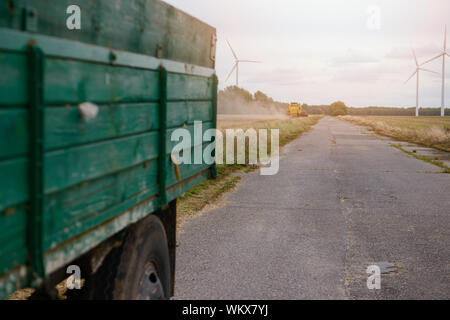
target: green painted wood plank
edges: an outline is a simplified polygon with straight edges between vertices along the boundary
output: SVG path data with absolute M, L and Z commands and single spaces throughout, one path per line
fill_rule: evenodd
M 211 165 L 205 163 L 205 159 L 208 161 L 212 161 L 211 155 L 209 155 L 205 158 L 202 158 L 202 163 L 197 164 L 193 163 L 189 164 L 180 164 L 179 168 L 181 180 L 177 180 L 175 170 L 175 166 L 171 161 L 170 157 L 167 157 L 167 161 L 168 163 L 167 168 L 169 168 L 166 177 L 166 184 L 168 188 L 185 180 L 209 168 Z M 197 146 L 194 148 L 199 152 L 203 153 L 207 144 L 203 145 Z M 194 159 L 194 150 L 192 150 L 191 154 L 192 162 Z
M 45 255 L 46 267 L 47 272 L 51 272 L 73 260 L 75 258 L 91 249 L 103 241 L 132 223 L 136 222 L 151 213 L 157 210 L 157 199 L 148 199 L 145 201 L 138 199 L 131 199 L 122 205 L 112 209 L 102 217 L 97 217 L 92 221 L 88 221 L 92 229 L 72 241 L 68 241 L 64 243 L 57 249 L 47 251 Z M 194 186 L 208 178 L 210 172 L 204 172 L 186 182 L 175 185 L 168 190 L 168 200 L 171 201 Z M 54 241 L 59 241 L 65 237 L 61 233 Z M 105 222 L 100 225 L 95 219 L 99 219 Z M 111 217 L 107 221 L 105 217 Z
M 184 125 L 190 125 L 194 123 L 194 121 L 212 121 L 212 102 L 197 102 L 187 101 L 185 102 L 176 102 L 168 103 L 167 120 L 169 128 L 178 127 Z
M 120 215 L 114 214 L 111 219 L 108 220 L 104 223 L 93 228 L 79 237 L 61 244 L 61 246 L 56 249 L 47 251 L 45 254 L 46 273 L 50 273 L 55 270 L 71 261 L 77 257 L 93 248 L 106 239 L 110 237 L 114 234 L 122 230 L 131 224 L 136 222 L 158 209 L 158 200 L 155 198 L 137 203 L 126 203 L 127 207 L 119 208 Z
M 47 194 L 82 183 L 87 180 L 93 179 L 134 166 L 147 160 L 156 159 L 158 150 L 158 132 L 151 132 L 128 137 L 105 141 L 92 144 L 58 150 L 46 154 L 46 162 L 45 190 Z M 28 200 L 28 160 L 23 157 L 0 161 L 0 176 L 6 177 L 0 185 L 0 211 Z M 170 141 L 171 134 L 176 128 L 168 129 L 167 149 L 169 154 L 178 141 Z M 191 134 L 191 142 L 193 146 L 198 145 L 194 140 L 194 125 L 185 127 Z M 202 125 L 202 132 L 212 128 L 213 124 L 209 122 Z
M 44 223 L 47 227 L 46 234 L 50 235 L 58 232 L 62 229 L 76 223 L 82 223 L 85 219 L 98 214 L 138 194 L 144 190 L 148 190 L 153 188 L 155 195 L 158 190 L 157 181 L 157 161 L 153 160 L 146 164 L 142 164 L 118 173 L 112 174 L 85 184 L 82 184 L 64 191 L 47 196 L 46 201 L 44 217 Z
M 156 158 L 158 155 L 158 133 L 152 132 L 124 138 L 112 140 L 74 148 L 68 148 L 48 153 L 46 156 L 45 171 L 47 172 L 45 179 L 45 187 L 46 193 L 54 192 L 83 182 L 87 180 L 94 179 Z
M 28 130 L 28 110 L 23 108 L 3 109 L 0 108 L 0 139 L 2 147 L 0 149 L 0 159 L 10 157 L 15 157 L 27 154 L 29 149 L 28 142 L 29 137 Z
M 175 199 L 195 186 L 203 181 L 204 181 L 209 178 L 210 175 L 209 170 L 198 175 L 187 181 L 172 186 L 168 189 L 167 196 L 169 201 L 171 201 Z
M 121 212 L 118 214 L 110 214 L 114 219 L 110 220 L 99 226 L 97 223 L 97 228 L 93 228 L 90 232 L 85 233 L 80 237 L 66 243 L 57 250 L 49 251 L 46 252 L 46 270 L 49 273 L 64 265 L 78 256 L 88 251 L 95 246 L 132 223 L 136 222 L 157 209 L 155 199 L 143 203 L 135 207 L 132 205 L 133 201 L 125 204 L 129 208 L 134 207 L 128 210 L 121 207 L 111 209 L 111 211 Z M 205 172 L 188 181 L 169 188 L 168 193 L 168 199 L 171 201 L 197 184 L 208 178 L 208 172 Z M 2 287 L 1 290 L 3 297 L 12 292 L 15 288 L 9 288 L 9 292 L 6 288 Z M 141 199 L 133 199 L 135 203 Z M 22 272 L 22 278 L 27 273 Z M 23 257 L 26 253 L 20 252 Z M 23 258 L 16 261 L 24 261 Z M 23 282 L 21 286 L 26 285 Z M 1 285 L 5 285 L 4 281 Z M 0 261 L 7 261 L 3 259 Z M 9 262 L 12 260 L 6 260 Z M 16 283 L 15 279 L 13 282 Z
M 45 103 L 53 105 L 58 104 L 74 104 L 88 101 L 97 103 L 120 102 L 147 102 L 157 100 L 159 96 L 159 88 L 158 73 L 154 71 L 106 65 L 56 59 L 48 59 L 46 65 Z M 187 100 L 212 99 L 212 82 L 210 78 L 180 74 L 168 74 L 168 100 Z
M 138 104 L 106 105 L 100 106 L 98 115 L 95 119 L 88 121 L 82 119 L 77 108 L 73 106 L 65 107 L 56 107 L 46 108 L 45 141 L 45 150 L 51 150 L 68 146 L 80 145 L 108 139 L 118 138 L 122 136 L 146 132 L 158 129 L 158 104 Z M 0 149 L 0 158 L 22 156 L 28 154 L 28 111 L 23 108 L 0 109 L 0 139 L 4 147 Z M 174 102 L 168 104 L 168 126 L 173 128 L 178 126 L 194 124 L 194 120 L 207 121 L 212 121 L 211 102 Z
M 87 226 L 86 221 L 94 219 L 100 224 L 104 221 L 95 217 L 100 216 L 111 218 L 108 214 L 104 216 L 104 212 L 138 196 L 141 199 L 145 199 L 142 194 L 146 197 L 156 195 L 159 188 L 157 184 L 157 161 L 154 160 L 144 165 L 140 165 L 122 172 L 104 177 L 86 184 L 82 184 L 58 193 L 47 196 L 45 208 L 44 222 L 49 245 L 57 243 L 76 235 Z M 202 164 L 183 164 L 179 166 L 182 181 L 187 179 L 210 167 L 210 165 Z M 177 180 L 174 166 L 168 155 L 166 158 L 168 170 L 166 177 L 167 187 L 182 182 Z M 198 151 L 202 152 L 206 144 L 197 147 Z M 194 160 L 194 149 L 191 154 Z
M 51 248 L 84 232 L 99 225 L 104 222 L 120 214 L 133 207 L 143 201 L 148 199 L 155 194 L 155 188 L 151 188 L 147 190 L 142 190 L 139 194 L 120 202 L 115 206 L 98 214 L 88 216 L 80 223 L 73 224 L 62 230 L 58 230 L 57 232 L 52 234 L 48 233 L 45 234 L 44 243 L 44 248 Z
M 116 206 L 122 202 L 134 197 L 139 194 L 144 190 L 148 196 L 154 196 L 158 190 L 156 183 L 156 162 L 154 161 L 146 167 L 142 166 L 135 168 L 130 172 L 119 175 L 114 183 L 107 184 L 114 179 L 110 176 L 86 185 L 82 185 L 64 192 L 48 196 L 46 200 L 45 222 L 46 228 L 46 234 L 50 236 L 63 230 L 67 230 L 74 224 L 84 224 L 85 220 L 99 215 L 104 211 Z M 207 169 L 211 165 L 201 164 L 193 164 L 189 165 L 183 164 L 179 166 L 182 181 L 198 173 Z M 168 156 L 166 160 L 170 169 L 166 177 L 167 185 L 171 186 L 181 182 L 177 180 L 175 173 L 175 169 Z M 64 231 L 64 233 L 70 233 L 70 231 Z M 153 190 L 149 194 L 148 190 Z
M 29 280 L 28 274 L 29 276 L 29 271 L 25 265 L 21 265 L 11 270 L 4 274 L 0 278 L 0 300 L 8 297 L 17 290 L 23 288 L 29 287 Z
M 5 235 L 11 232 L 15 232 L 20 229 L 24 227 L 26 223 L 26 210 L 24 205 L 20 205 L 7 210 L 0 213 L 0 230 L 3 230 L 0 234 L 0 239 L 4 239 Z M 2 249 L 0 246 L 0 251 Z
M 152 104 L 134 104 L 114 105 L 100 106 L 98 114 L 96 118 L 88 121 L 82 119 L 77 107 L 64 107 L 46 108 L 46 112 L 45 141 L 47 150 L 59 148 L 68 146 L 84 144 L 102 140 L 121 137 L 121 136 L 147 132 L 158 129 L 158 104 L 154 103 Z
M 179 129 L 180 128 L 170 128 L 172 129 L 168 129 L 167 134 L 166 149 L 169 155 L 173 149 L 176 145 L 180 143 L 180 141 L 172 141 L 172 135 L 175 131 Z M 183 128 L 189 132 L 191 140 L 190 145 L 193 146 L 197 146 L 203 144 L 203 140 L 199 141 L 195 141 L 195 126 L 193 125 L 189 125 Z M 211 122 L 202 122 L 201 129 L 202 129 L 201 134 L 201 138 L 203 138 L 203 135 L 206 130 L 213 129 L 213 123 Z M 173 139 L 175 139 L 175 135 L 174 134 Z
M 29 198 L 29 167 L 27 158 L 21 157 L 22 158 L 17 158 L 0 162 L 0 177 L 2 178 L 0 182 L 0 212 L 13 206 L 17 206 Z
M 26 222 L 27 214 L 24 206 L 23 205 L 16 208 L 12 208 L 7 212 L 0 213 L 0 230 L 3 230 L 0 234 L 0 243 L 2 244 L 0 247 L 0 274 L 7 271 L 7 270 L 26 262 L 27 257 L 26 240 Z
M 27 75 L 26 71 L 27 67 L 27 60 L 25 54 L 12 53 L 0 51 L 0 107 L 4 106 L 25 105 L 28 100 L 27 79 Z
M 20 228 L 16 228 L 8 230 L 7 232 L 0 237 L 2 241 L 2 246 L 0 249 L 0 261 L 2 260 L 1 257 L 5 257 L 12 254 L 16 251 L 26 247 L 26 226 L 24 225 Z
M 157 56 L 157 48 L 161 45 L 160 57 L 165 59 L 174 60 L 206 67 L 214 68 L 214 62 L 211 58 L 212 41 L 216 33 L 215 29 L 177 9 L 161 1 L 155 0 L 137 0 L 133 1 L 125 0 L 63 0 L 53 1 L 50 7 L 47 0 L 12 0 L 0 2 L 0 27 L 12 28 L 18 30 L 22 29 L 21 7 L 28 6 L 37 9 L 37 32 L 43 34 L 107 47 L 115 49 L 141 53 L 152 56 Z M 82 31 L 67 30 L 66 21 L 68 16 L 66 12 L 67 7 L 72 4 L 79 5 L 82 11 Z
M 47 59 L 45 77 L 45 86 L 44 95 L 46 104 L 55 105 L 76 104 L 86 102 L 102 103 L 119 102 L 147 102 L 156 101 L 159 96 L 159 89 L 158 72 L 146 70 L 106 65 L 64 60 L 60 59 Z
M 25 229 L 23 232 L 17 233 L 11 236 L 15 238 L 9 238 L 5 245 L 4 252 L 0 256 L 0 275 L 15 267 L 21 265 L 26 264 L 27 260 L 27 255 L 28 251 L 26 245 L 26 234 Z
M 47 153 L 45 159 L 45 190 L 47 194 L 76 185 L 90 179 L 94 179 L 138 164 L 157 157 L 158 145 L 157 133 L 153 132 L 79 147 L 69 148 Z M 0 184 L 0 211 L 28 200 L 28 163 L 27 158 L 23 157 L 0 162 L 0 176 L 4 178 Z
M 154 71 L 108 65 L 58 59 L 47 58 L 45 69 L 45 103 L 53 105 L 77 104 L 88 101 L 97 103 L 122 102 L 148 102 L 157 100 L 159 96 L 158 72 Z M 0 65 L 4 71 L 0 74 L 0 105 L 23 105 L 27 103 L 26 58 L 23 54 L 0 52 Z M 211 99 L 211 78 L 179 74 L 168 74 L 168 100 L 177 100 Z
M 130 67 L 144 69 L 157 70 L 161 67 L 166 68 L 168 72 L 210 77 L 215 73 L 215 69 L 185 63 L 172 60 L 162 59 L 142 54 L 125 51 L 114 50 L 115 62 L 111 63 L 111 54 L 112 52 L 110 48 L 69 40 L 27 32 L 13 30 L 0 27 L 0 37 L 3 41 L 0 44 L 0 49 L 7 51 L 14 51 L 22 53 L 26 53 L 29 41 L 33 41 L 42 49 L 46 56 L 96 63 L 111 64 L 118 66 Z
M 207 78 L 195 76 L 191 76 L 182 74 L 169 74 L 168 79 L 167 90 L 168 100 L 184 100 L 207 99 L 212 99 L 212 82 L 211 78 Z

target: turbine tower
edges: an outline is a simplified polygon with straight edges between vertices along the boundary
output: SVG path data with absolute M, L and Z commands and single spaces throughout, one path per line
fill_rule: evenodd
M 416 66 L 416 70 L 414 72 L 405 82 L 405 84 L 415 75 L 417 74 L 416 81 L 416 107 L 415 116 L 417 117 L 419 114 L 419 77 L 420 71 L 424 71 L 437 74 L 439 73 L 433 71 L 422 68 L 421 67 L 418 62 L 417 59 L 416 55 L 414 50 L 412 48 L 412 51 L 414 58 Z
M 239 60 L 235 52 L 228 41 L 227 39 L 227 43 L 230 48 L 232 53 L 235 60 L 235 63 L 233 67 L 225 81 L 226 82 L 230 77 L 234 71 L 235 69 L 236 71 L 236 86 L 239 86 L 239 63 L 243 62 L 246 63 L 260 63 L 260 61 L 246 60 Z
M 439 58 L 442 57 L 442 82 L 441 103 L 441 116 L 445 116 L 445 62 L 446 56 L 450 57 L 446 50 L 446 40 L 447 26 L 445 26 L 444 31 L 444 39 L 443 50 L 440 54 L 433 58 L 428 60 L 421 64 L 422 65 L 426 64 Z

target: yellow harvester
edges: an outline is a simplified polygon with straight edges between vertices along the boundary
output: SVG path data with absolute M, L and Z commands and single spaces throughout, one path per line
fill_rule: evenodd
M 288 109 L 288 115 L 293 116 L 301 117 L 302 108 L 300 104 L 295 102 L 293 102 L 289 104 Z

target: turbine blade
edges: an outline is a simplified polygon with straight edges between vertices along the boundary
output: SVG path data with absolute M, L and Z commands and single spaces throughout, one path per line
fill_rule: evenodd
M 419 68 L 419 70 L 420 70 L 432 73 L 436 74 L 440 74 L 440 73 L 430 70 L 422 68 Z
M 233 49 L 227 39 L 226 41 L 227 43 L 232 52 L 233 56 L 234 56 L 235 60 L 238 60 L 237 56 Z
M 440 54 L 426 61 L 419 65 L 421 66 L 426 64 L 434 60 L 439 58 L 443 55 L 445 54 L 443 53 Z
M 263 63 L 260 61 L 246 60 L 239 60 L 239 62 L 243 62 L 254 63 Z
M 414 49 L 411 49 L 413 54 L 416 65 L 417 66 L 419 66 L 416 55 Z
M 417 72 L 417 69 L 404 83 L 406 84 Z
M 233 67 L 226 79 L 225 82 L 228 80 L 236 68 L 237 66 L 237 62 Z

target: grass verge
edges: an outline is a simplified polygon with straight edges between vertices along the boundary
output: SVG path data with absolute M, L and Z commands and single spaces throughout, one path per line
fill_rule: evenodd
M 443 162 L 438 160 L 434 160 L 422 155 L 415 154 L 415 153 L 404 149 L 401 145 L 395 144 L 390 144 L 394 147 L 409 155 L 410 155 L 419 160 L 421 160 L 439 167 L 443 169 L 442 173 L 450 173 L 450 168 L 446 166 Z
M 363 116 L 340 116 L 339 119 L 347 121 L 368 127 L 377 133 L 386 136 L 399 140 L 410 142 L 424 146 L 450 152 L 450 117 L 401 117 Z
M 217 202 L 225 192 L 232 190 L 241 178 L 236 174 L 249 172 L 258 168 L 257 166 L 241 165 L 231 165 L 223 164 L 218 166 L 218 175 L 216 179 L 212 180 L 206 180 L 193 188 L 182 197 L 179 198 L 177 204 L 177 229 L 179 230 L 186 218 L 193 217 L 199 214 L 207 205 L 211 205 Z M 280 148 L 307 131 L 320 120 L 323 116 L 311 116 L 304 118 L 290 118 L 285 120 L 249 121 L 240 124 L 239 128 L 246 130 L 253 127 L 255 130 L 264 128 L 269 129 L 280 129 Z M 217 127 L 224 132 L 226 128 L 219 122 Z M 227 127 L 237 127 L 227 124 Z

